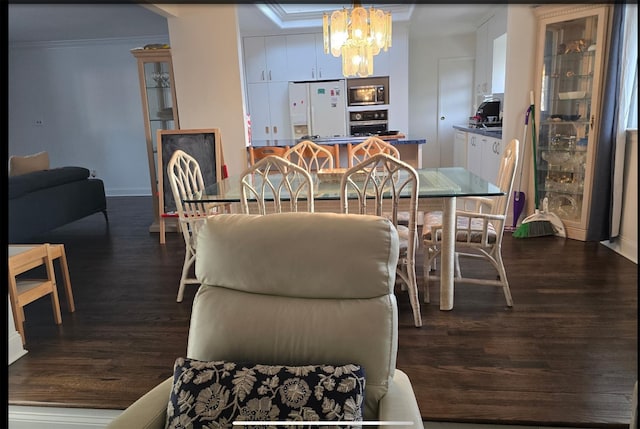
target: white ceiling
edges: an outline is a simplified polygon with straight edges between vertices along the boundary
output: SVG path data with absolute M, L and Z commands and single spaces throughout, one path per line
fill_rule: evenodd
M 9 4 L 8 24 L 9 42 L 29 42 L 155 36 L 168 34 L 167 23 L 165 18 L 138 4 Z M 476 4 L 376 4 L 376 7 L 392 12 L 394 22 L 409 22 L 410 38 L 436 34 L 445 35 L 473 32 L 494 5 Z M 263 4 L 238 4 L 238 15 L 241 34 L 246 35 L 283 31 L 288 32 L 312 27 L 320 29 L 322 12 L 352 6 L 348 3 L 306 4 L 271 3 Z M 363 3 L 366 8 L 370 5 Z

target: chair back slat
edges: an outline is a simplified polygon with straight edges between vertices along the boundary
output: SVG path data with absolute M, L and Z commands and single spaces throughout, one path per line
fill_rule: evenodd
M 301 211 L 299 202 L 304 200 L 305 211 L 314 212 L 314 188 L 311 176 L 305 169 L 279 156 L 270 155 L 251 166 L 243 172 L 241 179 L 241 200 L 244 213 L 251 214 L 253 205 L 257 206 L 257 213 L 262 214 Z

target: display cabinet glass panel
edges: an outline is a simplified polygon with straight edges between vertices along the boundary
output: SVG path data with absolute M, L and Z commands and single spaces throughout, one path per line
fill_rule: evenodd
M 539 123 L 536 155 L 537 169 L 535 178 L 537 182 L 537 199 L 541 208 L 543 199 L 547 199 L 549 210 L 563 219 L 569 238 L 585 239 L 591 195 L 594 158 L 597 152 L 597 133 L 603 63 L 608 7 L 577 5 L 562 9 L 557 6 L 541 7 L 538 12 L 540 20 L 538 98 L 537 102 Z
M 150 228 L 151 232 L 160 232 L 159 223 L 164 223 L 166 216 L 159 207 L 158 198 L 157 145 L 157 130 L 179 129 L 179 124 L 176 100 L 175 88 L 170 49 L 135 49 L 131 51 L 137 60 L 141 92 L 149 172 L 153 203 L 154 220 Z M 176 228 L 168 224 L 166 230 L 172 230 Z

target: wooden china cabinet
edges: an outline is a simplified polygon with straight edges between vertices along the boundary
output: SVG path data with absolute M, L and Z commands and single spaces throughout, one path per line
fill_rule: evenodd
M 164 214 L 159 206 L 158 187 L 158 174 L 163 174 L 157 171 L 157 130 L 179 129 L 179 119 L 177 107 L 171 52 L 170 48 L 146 49 L 140 48 L 131 50 L 131 52 L 137 60 L 143 112 L 147 153 L 153 204 L 154 221 L 148 230 L 152 232 L 160 232 L 160 222 L 165 222 Z M 177 224 L 172 217 L 167 219 L 172 219 L 165 226 L 167 231 L 177 231 Z
M 568 238 L 586 240 L 594 186 L 594 169 L 598 148 L 598 135 L 602 100 L 604 95 L 602 89 L 608 42 L 610 5 L 594 4 L 570 4 L 561 6 L 549 5 L 537 7 L 535 11 L 538 21 L 538 38 L 536 72 L 536 117 L 538 124 L 538 134 L 536 155 L 537 167 L 535 178 L 538 184 L 536 197 L 542 209 L 542 199 L 547 198 L 549 210 L 561 218 L 566 229 Z

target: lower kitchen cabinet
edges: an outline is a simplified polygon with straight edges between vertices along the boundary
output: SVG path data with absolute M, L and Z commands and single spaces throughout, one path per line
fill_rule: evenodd
M 470 133 L 465 133 L 467 136 L 467 154 L 466 152 L 467 169 L 477 175 L 490 182 L 495 183 L 500 165 L 500 160 L 502 153 L 502 143 L 501 139 L 483 136 L 478 134 Z
M 289 111 L 288 82 L 284 82 L 252 83 L 248 85 L 248 108 L 251 119 L 251 125 L 252 139 L 261 140 L 269 140 L 292 139 Z
M 465 131 L 456 130 L 454 136 L 454 158 L 453 167 L 467 167 L 467 143 L 468 133 L 464 132 Z

